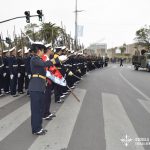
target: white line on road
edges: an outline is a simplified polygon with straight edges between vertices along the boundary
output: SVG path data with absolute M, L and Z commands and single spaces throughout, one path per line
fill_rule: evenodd
M 116 68 L 119 67 L 115 65 L 113 66 L 112 67 L 112 68 Z
M 27 103 L 10 114 L 0 120 L 0 141 L 1 141 L 5 138 L 11 133 L 24 122 L 24 121 L 30 117 L 30 106 L 29 102 Z
M 37 138 L 37 139 L 31 146 L 29 149 L 30 150 L 57 150 L 66 149 L 68 146 L 75 123 L 81 107 L 84 97 L 86 93 L 86 90 L 80 89 L 75 89 L 74 92 L 79 98 L 81 101 L 82 102 L 78 103 L 71 94 L 69 97 L 65 100 L 65 102 L 56 114 L 58 116 L 46 126 L 46 129 L 48 129 L 48 131 L 46 135 Z
M 132 69 L 132 66 L 131 65 L 126 67 L 129 69 Z
M 139 99 L 137 99 L 139 102 L 145 109 L 149 114 L 150 112 L 150 102 L 148 101 L 143 100 Z
M 138 136 L 125 110 L 119 99 L 117 95 L 106 93 L 102 93 L 103 112 L 104 120 L 105 133 L 106 145 L 106 150 L 130 150 L 143 150 L 145 149 L 141 146 L 139 146 L 135 145 L 134 141 L 131 141 L 127 147 L 121 142 L 121 139 L 124 139 L 126 135 L 133 139 L 138 138 Z
M 4 97 L 1 99 L 0 100 L 0 108 L 1 108 L 10 103 L 18 99 L 19 99 L 25 95 L 20 95 L 19 97 L 15 97 L 15 98 L 9 95 L 9 96 Z
M 122 72 L 119 72 L 119 74 L 124 81 L 129 85 L 136 91 L 144 97 L 145 99 L 150 101 L 150 98 L 140 90 L 137 88 L 129 81 L 120 73 Z

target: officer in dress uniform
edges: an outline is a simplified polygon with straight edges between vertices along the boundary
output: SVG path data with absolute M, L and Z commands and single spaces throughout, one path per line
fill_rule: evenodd
M 44 130 L 42 127 L 42 121 L 43 103 L 44 93 L 46 89 L 46 72 L 45 67 L 49 67 L 53 65 L 51 61 L 49 61 L 43 62 L 41 58 L 46 48 L 42 43 L 33 43 L 31 47 L 31 50 L 34 51 L 35 55 L 31 58 L 30 64 L 31 68 L 32 77 L 29 84 L 29 90 L 31 101 L 31 119 L 32 133 L 36 135 L 42 135 L 46 134 L 47 130 Z
M 23 49 L 19 49 L 21 50 L 18 50 L 18 55 L 17 59 L 18 65 L 18 92 L 19 94 L 23 94 L 24 93 L 23 89 L 25 74 L 25 61 L 23 57 Z
M 62 96 L 62 86 L 54 83 L 54 88 L 55 102 L 58 103 L 63 103 L 64 102 L 61 98 L 60 100 L 60 96 Z M 59 59 L 59 57 L 62 53 L 62 48 L 60 47 L 56 47 L 55 50 L 54 58 L 58 63 L 55 65 L 58 70 L 59 70 L 62 75 L 63 75 L 62 72 L 62 64 Z
M 26 48 L 25 51 L 25 88 L 27 91 L 27 95 L 29 95 L 28 88 L 29 82 L 31 78 L 31 72 L 30 61 L 33 55 L 32 51 L 31 50 Z
M 4 70 L 3 71 L 4 67 L 2 55 L 2 51 L 0 51 L 0 97 L 3 96 L 2 89 L 4 84 L 3 80 L 3 76 Z
M 9 50 L 3 50 L 3 58 L 4 68 L 3 72 L 4 86 L 4 90 L 5 94 L 9 94 L 10 90 L 9 92 L 10 88 L 10 78 L 9 63 Z
M 51 103 L 51 97 L 52 85 L 52 81 L 48 78 L 46 78 L 46 92 L 45 90 L 43 101 L 44 101 L 43 112 L 43 119 L 46 120 L 52 120 L 53 117 L 56 117 L 56 115 L 52 113 L 51 113 L 50 109 Z M 53 50 L 51 46 L 51 44 L 47 44 L 45 45 L 46 49 L 44 52 L 44 55 L 42 57 L 43 61 L 50 60 L 50 55 L 54 52 L 51 51 Z M 54 59 L 51 60 L 53 63 L 54 64 L 56 63 Z M 47 70 L 49 70 L 48 66 L 46 69 Z
M 18 70 L 18 65 L 16 55 L 16 47 L 14 47 L 8 51 L 10 51 L 9 65 L 10 77 L 10 88 L 11 94 L 13 97 L 17 97 L 18 96 L 16 92 L 17 84 Z

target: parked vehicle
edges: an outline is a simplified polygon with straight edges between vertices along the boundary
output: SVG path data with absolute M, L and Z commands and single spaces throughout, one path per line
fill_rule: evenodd
M 143 55 L 139 55 L 139 56 L 134 55 L 132 58 L 132 64 L 134 65 L 134 69 L 137 70 L 140 68 L 146 68 L 147 71 L 150 72 L 150 53 L 144 53 Z

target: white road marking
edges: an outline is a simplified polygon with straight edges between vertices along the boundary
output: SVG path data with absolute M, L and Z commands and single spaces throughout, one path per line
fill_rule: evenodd
M 119 74 L 124 81 L 136 91 L 141 95 L 147 100 L 150 100 L 150 98 L 140 90 L 137 88 L 129 81 L 120 73 L 122 72 L 119 72 Z
M 80 110 L 85 94 L 86 94 L 86 90 L 80 89 L 75 89 L 74 92 L 79 98 L 81 101 L 80 103 L 76 101 L 72 95 L 71 95 L 66 99 L 64 104 L 61 107 L 57 113 L 56 112 L 57 117 L 46 126 L 46 129 L 48 129 L 48 131 L 46 135 L 37 138 L 37 139 L 31 146 L 28 150 L 59 150 L 67 148 L 69 143 L 74 126 Z
M 139 103 L 143 106 L 148 113 L 150 113 L 150 101 L 146 101 L 144 100 L 138 99 Z
M 13 112 L 0 120 L 0 141 L 1 141 L 5 138 L 17 128 L 26 120 L 30 117 L 30 106 L 29 102 L 25 104 L 24 105 Z
M 15 98 L 9 95 L 9 96 L 4 97 L 1 99 L 0 100 L 0 108 L 1 108 L 10 103 L 18 99 L 19 99 L 25 95 L 19 95 L 21 96 L 15 97 Z
M 132 66 L 127 66 L 128 69 L 132 69 Z
M 124 108 L 118 97 L 119 96 L 113 95 L 115 94 L 102 93 L 103 112 L 104 120 L 105 133 L 106 145 L 106 150 L 143 150 L 145 149 L 141 146 L 136 146 L 133 139 L 138 138 L 138 136 L 125 110 L 124 109 Z M 129 136 L 132 140 L 127 147 L 121 142 L 121 139 L 125 139 L 125 138 L 127 134 L 129 139 Z
M 113 66 L 111 67 L 113 68 L 117 68 L 119 66 L 115 65 Z

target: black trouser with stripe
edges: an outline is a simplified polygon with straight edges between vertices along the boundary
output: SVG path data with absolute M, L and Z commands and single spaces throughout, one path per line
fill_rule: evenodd
M 55 102 L 56 102 L 60 100 L 60 96 L 62 95 L 61 90 L 62 86 L 54 83 L 54 88 Z
M 0 74 L 0 93 L 1 95 L 1 90 L 3 87 L 3 76 L 4 75 Z
M 22 72 L 20 77 L 18 77 L 18 90 L 19 94 L 21 92 L 23 92 L 24 79 L 25 75 L 26 74 L 22 74 Z
M 17 80 L 17 75 L 14 75 L 12 79 L 10 79 L 10 87 L 11 95 L 15 95 L 16 94 Z
M 44 94 L 43 103 L 44 101 L 43 108 L 43 118 L 47 117 L 51 114 L 50 110 L 51 100 L 51 92 L 52 86 L 53 85 L 49 84 L 46 86 L 46 90 Z
M 4 82 L 4 86 L 3 84 L 4 88 L 4 92 L 9 92 L 10 84 L 10 74 L 8 73 L 5 74 L 7 75 L 3 78 Z
M 43 102 L 44 92 L 36 91 L 30 91 L 31 105 L 31 121 L 32 133 L 34 133 L 39 132 L 42 128 L 42 118 L 43 106 Z

